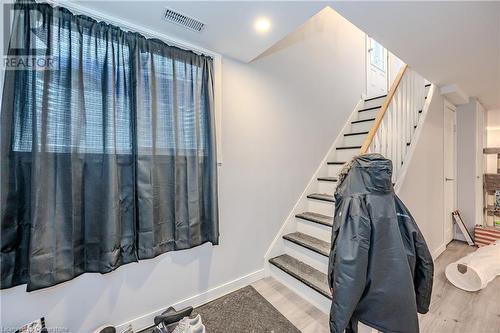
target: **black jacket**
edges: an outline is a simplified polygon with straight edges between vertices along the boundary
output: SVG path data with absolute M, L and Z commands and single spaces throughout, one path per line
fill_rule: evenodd
M 416 333 L 419 331 L 417 313 L 427 313 L 430 302 L 433 278 L 433 261 L 423 237 L 409 211 L 394 193 L 391 179 L 392 173 L 392 163 L 379 154 L 366 154 L 353 159 L 342 171 L 335 194 L 335 214 L 332 235 L 332 246 L 329 260 L 328 280 L 333 293 L 333 299 L 330 315 L 330 330 L 335 333 L 356 332 L 358 321 L 384 332 Z

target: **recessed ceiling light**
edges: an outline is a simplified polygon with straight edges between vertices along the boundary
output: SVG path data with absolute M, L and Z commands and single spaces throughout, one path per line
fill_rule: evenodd
M 264 17 L 260 17 L 256 19 L 254 25 L 255 30 L 260 33 L 264 33 L 270 30 L 271 25 L 271 21 L 268 18 Z

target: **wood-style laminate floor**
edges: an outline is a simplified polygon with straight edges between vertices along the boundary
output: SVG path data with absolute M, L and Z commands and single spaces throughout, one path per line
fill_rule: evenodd
M 444 272 L 447 265 L 475 250 L 463 242 L 453 241 L 448 246 L 441 256 L 439 256 L 435 262 L 435 270 L 433 290 L 430 309 L 429 313 L 419 317 L 421 332 L 438 333 L 465 332 L 463 333 L 500 333 L 500 277 L 495 278 L 486 288 L 478 292 L 467 292 L 453 286 L 446 278 Z
M 445 267 L 450 263 L 475 250 L 462 242 L 453 241 L 448 246 L 446 250 L 435 262 L 435 271 L 433 292 L 430 310 L 427 314 L 419 317 L 421 333 L 500 333 L 500 277 L 495 278 L 485 289 L 478 292 L 472 293 L 458 289 L 448 282 L 444 274 Z M 299 329 L 304 333 L 328 333 L 328 315 L 322 312 L 275 279 L 269 277 L 258 281 L 253 284 L 254 288 L 260 293 L 279 311 Z

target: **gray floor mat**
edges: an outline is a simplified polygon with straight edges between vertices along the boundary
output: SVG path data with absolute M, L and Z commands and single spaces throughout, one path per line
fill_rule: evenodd
M 221 297 L 197 308 L 193 311 L 192 317 L 200 314 L 207 333 L 299 333 L 301 332 L 251 286 L 247 286 L 236 291 Z M 152 332 L 152 327 L 141 332 L 142 333 L 148 333 Z

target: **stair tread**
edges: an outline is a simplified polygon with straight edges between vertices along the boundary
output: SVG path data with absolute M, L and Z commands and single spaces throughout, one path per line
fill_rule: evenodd
M 368 131 L 364 131 L 360 132 L 356 132 L 348 133 L 344 134 L 344 136 L 349 136 L 362 135 L 366 135 L 370 132 Z
M 351 124 L 359 123 L 364 122 L 374 121 L 376 119 L 374 118 L 370 118 L 368 119 L 367 119 L 352 121 Z
M 317 213 L 311 212 L 305 212 L 297 214 L 296 213 L 295 217 L 313 222 L 327 226 L 332 227 L 333 225 L 333 217 Z
M 338 147 L 335 149 L 340 150 L 355 149 L 359 149 L 363 146 L 341 146 L 343 147 Z
M 383 106 L 376 106 L 374 107 L 367 108 L 359 110 L 357 111 L 360 112 L 361 112 L 373 110 L 381 108 Z
M 335 202 L 334 200 L 334 196 L 329 194 L 323 193 L 312 193 L 307 196 L 307 198 L 319 200 L 331 202 Z
M 329 256 L 330 250 L 331 248 L 330 243 L 314 237 L 300 232 L 295 232 L 284 235 L 283 238 L 294 243 L 304 247 L 310 250 L 325 256 Z
M 269 262 L 283 271 L 315 290 L 326 297 L 331 298 L 327 280 L 327 275 L 322 272 L 287 254 L 283 254 L 269 260 Z
M 338 161 L 331 161 L 326 163 L 329 165 L 343 165 L 348 162 L 342 161 L 344 162 Z
M 338 180 L 338 177 L 332 177 L 328 176 L 326 177 L 319 177 L 317 178 L 319 182 L 320 181 L 335 182 L 339 181 Z

